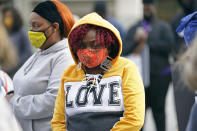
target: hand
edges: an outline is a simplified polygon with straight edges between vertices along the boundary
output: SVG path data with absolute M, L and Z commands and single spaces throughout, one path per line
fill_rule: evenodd
M 9 103 L 10 99 L 14 96 L 14 93 L 11 93 L 5 96 L 5 97 Z
M 140 28 L 137 28 L 135 35 L 135 40 L 139 43 L 143 43 L 143 45 L 146 41 L 148 37 L 148 35 L 142 27 L 138 27 Z
M 142 50 L 143 49 L 145 44 L 143 43 L 139 43 L 135 49 L 134 49 L 133 53 L 135 54 L 139 54 Z
M 145 44 L 148 37 L 148 34 L 145 32 L 144 28 L 140 27 L 138 27 L 135 34 L 135 39 L 138 43 L 137 47 L 134 49 L 133 53 L 135 54 L 139 54 L 144 47 Z

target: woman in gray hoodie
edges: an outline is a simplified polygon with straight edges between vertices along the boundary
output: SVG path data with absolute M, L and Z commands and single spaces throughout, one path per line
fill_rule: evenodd
M 65 68 L 69 65 L 73 63 L 67 44 L 67 40 L 65 39 L 67 36 L 74 23 L 74 20 L 71 12 L 65 5 L 57 1 L 53 0 L 39 3 L 33 10 L 30 17 L 30 24 L 31 26 L 28 32 L 29 38 L 32 45 L 39 49 L 33 54 L 16 73 L 13 79 L 14 89 L 15 87 L 14 96 L 10 100 L 14 113 L 16 116 L 24 131 L 51 131 L 51 127 L 50 122 L 52 118 L 55 100 L 59 88 L 61 76 Z

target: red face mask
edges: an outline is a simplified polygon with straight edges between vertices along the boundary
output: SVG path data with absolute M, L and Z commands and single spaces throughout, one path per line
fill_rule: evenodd
M 93 68 L 99 65 L 100 64 L 107 58 L 108 54 L 107 48 L 103 48 L 105 49 L 80 49 L 77 51 L 77 55 L 80 61 L 83 64 L 87 67 L 89 68 Z

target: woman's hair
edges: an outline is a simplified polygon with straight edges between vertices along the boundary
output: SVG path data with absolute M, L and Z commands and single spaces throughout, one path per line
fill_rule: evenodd
M 193 90 L 197 90 L 197 37 L 196 37 L 192 44 L 189 46 L 185 53 L 181 56 L 176 64 L 177 67 L 178 65 L 178 68 L 181 73 L 181 77 L 184 82 Z
M 86 34 L 90 29 L 96 29 L 96 34 L 97 32 L 96 38 L 97 36 L 95 43 L 94 43 L 95 45 L 100 44 L 104 45 L 107 48 L 111 50 L 110 54 L 109 55 L 110 57 L 115 58 L 118 53 L 119 46 L 118 41 L 114 34 L 109 30 L 105 28 L 88 24 L 84 24 L 79 26 L 73 30 L 69 37 L 69 41 L 71 48 L 74 53 L 76 53 L 82 43 L 82 41 Z
M 60 34 L 60 35 L 62 38 L 67 37 L 71 29 L 75 22 L 74 23 L 74 18 L 69 8 L 64 4 L 56 0 L 53 0 L 49 1 L 45 1 L 40 3 L 31 11 L 36 13 L 45 19 L 52 23 L 57 22 L 59 24 Z
M 61 36 L 66 37 L 67 37 L 69 33 L 75 22 L 73 15 L 69 8 L 64 4 L 58 1 L 54 0 L 51 1 L 56 5 L 56 6 L 59 13 L 63 22 L 63 28 L 64 26 Z
M 0 66 L 4 68 L 10 68 L 16 66 L 17 62 L 18 59 L 17 54 L 15 49 L 11 43 L 11 41 L 10 41 L 7 33 L 4 27 L 2 27 L 4 26 L 0 24 L 0 35 L 1 33 L 0 38 Z
M 21 16 L 18 11 L 18 10 L 11 6 L 7 6 L 2 9 L 3 18 L 4 20 L 5 14 L 6 12 L 10 11 L 12 13 L 13 17 L 13 22 L 14 20 L 12 28 L 10 31 L 13 32 L 17 31 L 22 28 L 23 24 L 23 21 Z

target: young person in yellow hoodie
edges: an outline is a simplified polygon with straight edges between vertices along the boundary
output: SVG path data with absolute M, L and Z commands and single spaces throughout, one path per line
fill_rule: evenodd
M 96 13 L 90 13 L 79 20 L 71 30 L 68 39 L 70 51 L 75 62 L 75 64 L 67 68 L 64 72 L 62 77 L 61 84 L 56 101 L 52 123 L 52 130 L 55 131 L 130 131 L 139 131 L 144 123 L 145 104 L 144 87 L 137 68 L 134 63 L 120 56 L 122 48 L 122 42 L 118 30 L 112 25 Z

